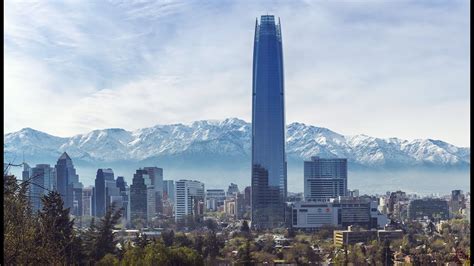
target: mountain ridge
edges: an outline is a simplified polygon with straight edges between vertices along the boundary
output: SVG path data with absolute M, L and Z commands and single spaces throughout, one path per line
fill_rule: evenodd
M 25 128 L 15 132 L 4 134 L 4 156 L 19 156 L 23 154 L 37 158 L 56 158 L 66 150 L 70 156 L 86 162 L 142 161 L 157 157 L 162 158 L 199 157 L 228 157 L 249 160 L 251 153 L 251 124 L 239 118 L 228 118 L 223 120 L 200 120 L 185 124 L 180 123 L 148 127 L 130 131 L 120 128 L 97 129 L 83 134 L 77 134 L 71 137 L 59 137 L 31 128 Z M 425 166 L 448 167 L 461 167 L 470 166 L 470 147 L 458 147 L 441 140 L 425 139 L 406 140 L 394 137 L 388 138 L 372 137 L 364 134 L 344 135 L 326 128 L 295 122 L 287 125 L 286 148 L 288 160 L 306 160 L 313 156 L 347 158 L 351 164 L 369 168 Z

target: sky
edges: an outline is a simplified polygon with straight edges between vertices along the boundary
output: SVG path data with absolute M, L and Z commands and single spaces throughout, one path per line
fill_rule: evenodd
M 410 140 L 421 138 L 441 139 L 457 146 L 470 146 L 470 61 L 470 1 L 164 1 L 7 1 L 4 5 L 4 84 L 5 106 L 4 133 L 29 127 L 58 136 L 69 136 L 105 128 L 123 128 L 130 130 L 162 124 L 187 123 L 197 120 L 237 117 L 251 122 L 252 55 L 255 20 L 262 14 L 272 14 L 281 18 L 284 58 L 286 123 L 299 122 L 327 128 L 345 135 L 364 134 L 377 137 L 397 137 Z

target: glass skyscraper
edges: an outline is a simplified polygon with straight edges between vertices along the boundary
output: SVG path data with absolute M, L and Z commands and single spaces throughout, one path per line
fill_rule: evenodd
M 252 126 L 252 226 L 258 229 L 263 229 L 284 226 L 285 218 L 285 202 L 287 191 L 287 170 L 285 150 L 285 127 L 283 59 L 281 30 L 280 21 L 276 25 L 274 15 L 263 15 L 259 24 L 257 18 L 255 29 L 253 63 Z

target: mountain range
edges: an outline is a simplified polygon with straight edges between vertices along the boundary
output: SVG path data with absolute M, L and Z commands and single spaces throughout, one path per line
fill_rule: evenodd
M 157 125 L 132 131 L 118 128 L 101 129 L 69 137 L 58 137 L 36 130 L 28 128 L 4 135 L 4 154 L 5 162 L 21 163 L 23 159 L 32 166 L 41 163 L 54 165 L 61 154 L 66 151 L 70 156 L 84 185 L 92 185 L 98 168 L 112 168 L 116 176 L 124 176 L 125 180 L 130 183 L 137 168 L 148 166 L 156 166 L 164 168 L 164 179 L 194 179 L 204 182 L 207 188 L 225 188 L 231 181 L 242 187 L 250 184 L 251 155 L 251 124 L 236 118 L 221 120 L 204 120 L 186 124 Z M 429 193 L 436 192 L 449 192 L 451 188 L 469 190 L 470 148 L 455 146 L 440 140 L 427 139 L 405 140 L 397 138 L 378 138 L 365 135 L 343 135 L 326 128 L 298 123 L 292 123 L 287 126 L 287 132 L 288 190 L 293 191 L 303 191 L 303 161 L 315 156 L 326 158 L 336 157 L 348 159 L 349 186 L 365 192 L 375 193 L 398 189 L 406 191 Z M 13 167 L 11 173 L 21 176 L 21 167 Z
M 152 160 L 176 160 L 190 163 L 211 160 L 216 162 L 224 160 L 247 162 L 250 164 L 251 150 L 251 124 L 235 117 L 223 120 L 208 120 L 196 121 L 190 124 L 178 124 L 162 125 L 130 131 L 119 128 L 100 129 L 70 137 L 59 137 L 29 128 L 4 135 L 4 154 L 7 159 L 16 158 L 17 161 L 24 156 L 34 161 L 56 160 L 64 150 L 76 161 L 85 164 L 101 164 L 117 162 L 144 162 Z M 470 166 L 470 147 L 457 147 L 441 140 L 425 139 L 405 140 L 397 138 L 378 138 L 365 135 L 343 135 L 326 128 L 298 123 L 292 123 L 287 126 L 287 143 L 286 150 L 289 163 L 306 160 L 313 156 L 328 158 L 347 158 L 352 167 L 374 168 L 413 167 L 421 166 L 426 167 L 461 168 Z

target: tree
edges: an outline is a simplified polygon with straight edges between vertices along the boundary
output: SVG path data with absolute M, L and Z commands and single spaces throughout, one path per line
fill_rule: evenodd
M 35 243 L 35 229 L 37 226 L 37 221 L 35 216 L 33 216 L 29 203 L 28 194 L 28 183 L 24 182 L 18 183 L 15 177 L 11 175 L 6 175 L 7 169 L 4 169 L 4 174 L 3 178 L 4 184 L 3 196 L 4 202 L 3 208 L 4 222 L 3 232 L 4 236 L 4 257 L 3 257 L 5 265 L 27 265 L 33 263 L 38 255 L 38 247 Z
M 183 233 L 177 233 L 174 238 L 174 242 L 176 246 L 181 247 L 187 247 L 189 248 L 193 246 L 193 244 L 191 240 Z
M 204 265 L 204 262 L 202 257 L 195 251 L 189 248 L 185 247 L 175 247 L 170 249 L 168 265 L 176 266 L 187 265 Z
M 220 249 L 224 246 L 224 242 L 220 240 L 217 236 L 215 231 L 210 231 L 206 234 L 205 243 L 205 247 L 204 254 L 208 257 L 213 261 L 220 253 Z
M 386 239 L 384 242 L 382 254 L 383 264 L 385 265 L 389 265 L 389 266 L 394 264 L 393 259 L 393 253 L 391 249 L 390 248 L 390 241 Z
M 244 220 L 240 229 L 241 232 L 245 234 L 249 234 L 250 233 L 250 229 L 247 221 L 245 220 Z
M 172 246 L 174 242 L 174 231 L 172 230 L 166 230 L 162 232 L 161 237 L 165 246 L 168 247 Z
M 104 266 L 119 265 L 119 260 L 114 256 L 116 255 L 110 254 L 106 254 L 101 260 L 97 262 L 96 266 Z
M 166 265 L 170 260 L 170 253 L 169 249 L 166 248 L 161 241 L 153 243 L 152 243 L 146 246 L 145 250 L 145 254 L 143 262 L 144 265 Z
M 247 239 L 243 247 L 239 248 L 238 253 L 238 258 L 239 256 L 238 262 L 244 265 L 244 266 L 248 266 L 252 265 L 251 246 L 250 239 L 247 238 Z
M 73 241 L 73 229 L 74 221 L 70 219 L 69 208 L 64 209 L 62 197 L 58 192 L 53 191 L 50 192 L 42 198 L 43 208 L 38 214 L 37 241 L 38 245 L 42 247 L 44 256 L 38 256 L 38 263 L 59 264 L 65 263 L 69 264 L 73 263 L 73 251 L 71 245 Z
M 121 217 L 122 210 L 116 207 L 114 202 L 107 210 L 105 215 L 99 222 L 97 226 L 94 226 L 93 230 L 90 235 L 92 243 L 91 247 L 95 248 L 93 250 L 89 249 L 88 252 L 91 256 L 94 261 L 98 261 L 104 256 L 108 253 L 113 254 L 117 254 L 116 244 L 117 246 L 117 241 L 115 238 L 115 233 L 112 231 L 117 229 L 116 226 L 118 224 Z
M 209 230 L 214 231 L 216 230 L 218 226 L 216 221 L 213 219 L 208 219 L 204 221 L 204 224 Z
M 194 237 L 194 250 L 195 250 L 200 254 L 204 253 L 203 252 L 203 246 L 204 248 L 205 241 L 203 236 L 199 234 Z

